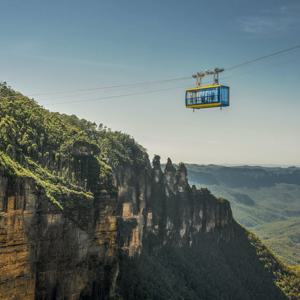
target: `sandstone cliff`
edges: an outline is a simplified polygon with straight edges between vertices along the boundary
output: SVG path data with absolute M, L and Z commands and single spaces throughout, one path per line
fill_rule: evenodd
M 116 243 L 117 231 L 117 220 L 113 214 L 112 199 L 106 194 L 100 196 L 99 203 L 93 202 L 89 207 L 84 209 L 79 205 L 74 208 L 73 214 L 63 212 L 50 202 L 41 190 L 32 179 L 24 178 L 10 178 L 1 172 L 0 177 L 0 261 L 0 299 L 76 299 L 97 295 L 100 299 L 107 297 L 113 291 L 117 265 Z
M 12 178 L 2 169 L 0 176 L 0 235 L 0 260 L 1 264 L 0 283 L 1 299 L 63 299 L 77 299 L 81 298 L 102 299 L 110 297 L 117 297 L 115 289 L 118 272 L 118 255 L 121 251 L 131 256 L 139 255 L 143 248 L 143 239 L 157 238 L 157 246 L 171 243 L 175 246 L 191 245 L 199 233 L 216 231 L 220 233 L 233 222 L 229 202 L 215 198 L 206 190 L 197 190 L 188 186 L 186 170 L 183 164 L 177 171 L 172 165 L 170 159 L 164 174 L 161 170 L 159 158 L 155 157 L 152 168 L 136 170 L 129 167 L 120 169 L 115 175 L 115 182 L 118 192 L 115 198 L 104 192 L 83 206 L 80 198 L 72 208 L 65 211 L 60 210 L 48 200 L 43 191 L 32 179 L 24 177 Z M 227 232 L 227 238 L 231 238 Z
M 132 182 L 134 186 L 129 186 L 125 184 L 120 185 L 119 190 L 122 192 L 118 199 L 122 205 L 120 222 L 120 237 L 121 247 L 129 256 L 133 256 L 142 251 L 144 241 L 156 240 L 157 246 L 169 244 L 176 246 L 191 245 L 197 241 L 197 235 L 204 233 L 217 233 L 221 237 L 229 239 L 231 234 L 230 225 L 234 222 L 233 220 L 229 202 L 223 199 L 217 199 L 206 189 L 197 190 L 188 184 L 186 168 L 183 163 L 176 170 L 169 158 L 164 173 L 161 169 L 159 156 L 155 156 L 151 172 L 137 175 L 127 170 L 122 177 L 127 177 L 127 181 Z M 132 192 L 124 198 L 124 192 L 130 188 Z

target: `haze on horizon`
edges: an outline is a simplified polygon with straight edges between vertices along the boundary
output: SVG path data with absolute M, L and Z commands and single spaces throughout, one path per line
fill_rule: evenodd
M 300 77 L 300 51 L 296 50 L 231 72 L 225 72 L 220 80 L 231 87 L 231 107 L 222 110 L 210 109 L 193 112 L 184 108 L 184 89 L 194 85 L 194 79 L 169 83 L 64 94 L 55 94 L 56 92 L 189 76 L 196 71 L 216 67 L 227 67 L 256 57 L 299 44 L 300 28 L 300 1 L 267 0 L 259 1 L 234 0 L 224 1 L 146 1 L 115 2 L 111 1 L 55 1 L 43 2 L 37 0 L 19 1 L 1 1 L 0 22 L 0 81 L 5 81 L 14 88 L 27 95 L 38 94 L 35 98 L 39 103 L 50 110 L 78 116 L 130 134 L 148 150 L 150 158 L 155 154 L 161 155 L 163 161 L 170 156 L 173 161 L 205 164 L 292 165 L 300 165 L 300 144 L 299 133 L 300 129 L 298 84 Z M 91 100 L 114 95 L 137 93 L 165 89 L 156 93 L 95 101 Z

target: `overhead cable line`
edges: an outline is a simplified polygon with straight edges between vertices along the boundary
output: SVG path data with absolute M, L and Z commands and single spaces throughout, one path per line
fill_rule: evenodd
M 100 90 L 129 87 L 143 85 L 148 85 L 155 84 L 172 82 L 177 81 L 181 81 L 190 79 L 190 75 L 186 77 L 181 77 L 169 79 L 165 79 L 161 80 L 151 81 L 137 82 L 128 84 L 116 85 L 97 87 L 80 89 L 65 91 L 60 92 L 40 93 L 30 94 L 27 96 L 43 96 L 48 95 L 65 94 L 81 92 L 93 91 Z
M 270 57 L 276 56 L 284 53 L 289 52 L 293 50 L 298 49 L 300 48 L 300 44 L 299 44 L 292 47 L 280 50 L 273 53 L 271 53 L 267 55 L 261 56 L 254 59 L 237 64 L 227 68 L 225 68 L 225 71 L 230 71 L 244 66 L 250 64 L 266 59 Z
M 152 90 L 148 90 L 150 91 L 132 93 L 116 95 L 108 96 L 106 96 L 98 98 L 82 100 L 75 100 L 62 102 L 52 103 L 49 102 L 48 104 L 56 104 L 54 105 L 61 104 L 77 103 L 84 102 L 91 102 L 104 100 L 118 98 L 122 98 L 130 96 L 133 96 L 142 95 L 155 93 L 165 91 L 185 88 L 183 87 L 173 87 L 169 88 L 160 89 Z
M 32 94 L 28 96 L 43 95 L 49 95 L 62 94 L 76 92 L 82 92 L 100 90 L 119 88 L 136 86 L 145 85 L 157 84 L 161 83 L 165 83 L 177 81 L 181 81 L 190 79 L 190 75 L 185 77 L 181 77 L 151 81 L 138 82 L 134 83 L 119 85 L 115 85 L 99 87 L 80 89 L 70 91 L 60 92 L 47 93 L 39 94 Z M 224 69 L 224 71 L 230 71 L 244 66 L 250 64 L 275 56 L 300 48 L 300 44 L 284 49 L 265 55 L 258 57 L 254 59 L 250 60 L 231 66 Z
M 90 91 L 110 89 L 147 85 L 180 81 L 187 80 L 191 78 L 191 76 L 184 77 L 180 77 L 160 80 L 152 81 L 146 81 L 127 84 L 119 85 L 115 85 L 99 87 L 72 90 L 61 92 L 45 93 L 37 94 L 39 93 L 27 95 L 30 97 L 35 96 L 54 95 L 65 94 Z M 224 71 L 230 71 L 265 59 L 285 53 L 295 50 L 300 48 L 300 44 L 287 48 L 265 55 L 258 57 L 254 59 L 250 60 L 225 68 Z M 54 103 L 51 104 L 62 104 L 82 102 L 89 101 L 94 101 L 132 96 L 139 95 L 154 93 L 167 90 L 178 89 L 176 88 L 168 88 L 164 89 L 159 89 L 142 92 L 132 93 L 102 97 L 96 99 L 84 100 L 77 100 Z M 11 97 L 14 98 L 15 96 Z

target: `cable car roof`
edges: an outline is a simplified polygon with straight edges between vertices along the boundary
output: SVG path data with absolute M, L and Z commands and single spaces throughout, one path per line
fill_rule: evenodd
M 200 90 L 203 89 L 214 88 L 222 86 L 221 84 L 210 84 L 208 85 L 202 85 L 197 87 L 186 89 L 187 92 L 192 91 Z

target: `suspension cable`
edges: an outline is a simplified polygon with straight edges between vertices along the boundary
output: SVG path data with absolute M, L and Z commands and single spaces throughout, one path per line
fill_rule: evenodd
M 180 77 L 160 80 L 152 81 L 146 81 L 127 84 L 106 86 L 81 89 L 65 91 L 61 92 L 43 93 L 39 94 L 40 93 L 30 94 L 28 95 L 29 97 L 36 96 L 54 95 L 76 93 L 100 90 L 121 88 L 137 86 L 156 84 L 163 83 L 173 82 L 187 80 L 191 78 L 191 76 L 184 77 Z M 275 56 L 295 50 L 300 48 L 300 44 L 287 48 L 265 55 L 225 68 L 224 71 L 229 71 L 234 70 L 239 68 L 262 60 Z M 79 100 L 67 101 L 63 102 L 53 103 L 51 104 L 58 104 L 75 103 L 89 101 L 94 101 L 132 96 L 139 95 L 154 93 L 178 88 L 167 88 L 165 89 L 159 89 L 141 92 L 124 94 L 111 96 L 102 97 L 95 99 Z M 5 97 L 8 98 L 15 98 L 16 96 Z

